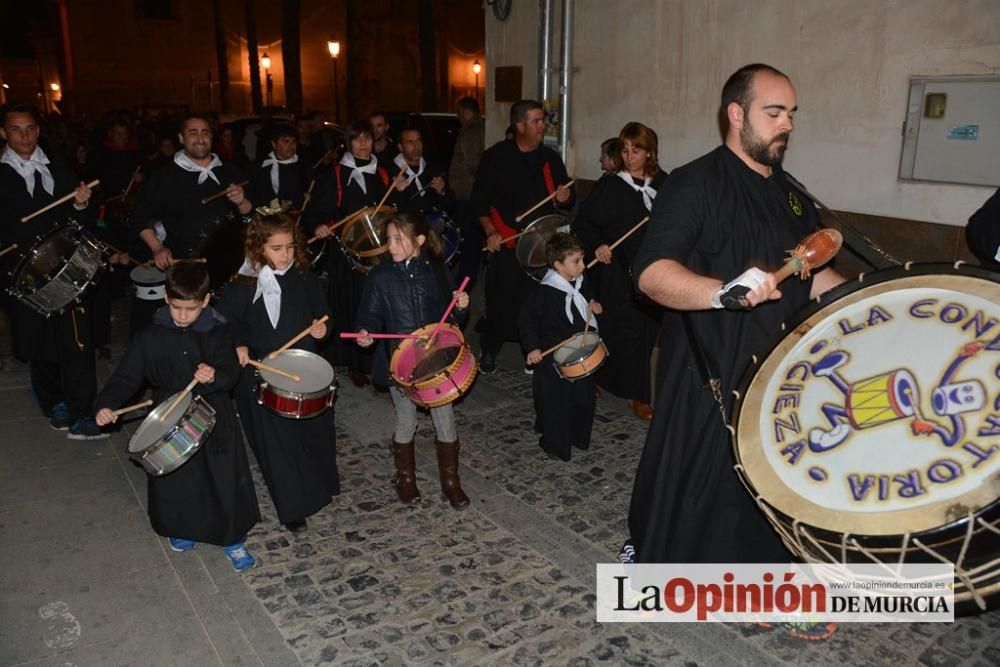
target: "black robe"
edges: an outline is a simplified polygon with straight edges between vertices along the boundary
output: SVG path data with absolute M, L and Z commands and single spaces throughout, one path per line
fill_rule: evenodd
M 156 221 L 161 221 L 167 234 L 164 245 L 169 248 L 175 258 L 207 257 L 211 284 L 216 287 L 229 280 L 242 264 L 244 255 L 242 234 L 244 226 L 243 218 L 224 195 L 203 205 L 201 200 L 223 191 L 231 184 L 244 181 L 244 174 L 232 164 L 226 162 L 212 170 L 219 180 L 218 184 L 210 178 L 199 184 L 199 174 L 187 171 L 173 163 L 150 172 L 132 217 L 133 231 L 137 236 L 143 229 L 152 229 Z
M 450 214 L 454 211 L 455 199 L 454 193 L 446 182 L 445 189 L 440 193 L 429 186 L 430 182 L 436 177 L 447 178 L 447 172 L 437 164 L 426 162 L 424 171 L 403 191 L 394 189 L 386 203 L 402 210 L 413 210 L 424 212 L 435 210 Z M 400 167 L 394 164 L 395 171 L 389 172 L 394 175 L 399 173 Z M 419 188 L 417 182 L 421 183 Z
M 573 446 L 586 451 L 589 447 L 596 403 L 594 375 L 571 382 L 561 377 L 556 368 L 555 353 L 549 353 L 534 369 L 532 379 L 533 399 L 536 416 L 535 430 L 541 434 L 539 443 L 542 449 L 566 461 L 570 460 Z M 517 323 L 523 348 L 527 352 L 537 349 L 544 351 L 577 333 L 582 333 L 585 326 L 584 318 L 575 307 L 571 307 L 572 323 L 567 317 L 565 311 L 566 293 L 547 285 L 538 284 L 529 293 L 521 308 Z M 589 302 L 592 295 L 585 278 L 580 291 Z
M 389 173 L 380 166 L 376 174 L 363 174 L 367 190 L 363 191 L 356 182 L 348 180 L 353 170 L 337 163 L 318 178 L 311 200 L 302 215 L 302 222 L 309 236 L 314 235 L 316 228 L 323 223 L 334 222 L 364 207 L 376 207 L 392 181 Z M 355 269 L 335 240 L 331 238 L 326 244 L 329 260 L 328 265 L 329 279 L 328 286 L 332 328 L 335 333 L 352 331 L 365 280 L 365 274 Z M 371 370 L 372 354 L 371 350 L 363 351 L 351 340 L 342 340 L 335 334 L 327 347 L 327 357 L 334 365 L 345 365 L 353 370 L 367 373 Z M 334 233 L 340 234 L 344 231 L 343 227 Z M 384 256 L 388 262 L 388 252 Z
M 160 477 L 148 475 L 148 512 L 153 529 L 160 535 L 225 546 L 240 542 L 260 518 L 254 486 L 240 429 L 229 393 L 240 375 L 230 328 L 209 306 L 194 323 L 183 329 L 172 323 L 167 307 L 156 312 L 153 325 L 145 328 L 131 342 L 124 357 L 98 398 L 97 409 L 117 409 L 130 400 L 144 381 L 152 385 L 154 402 L 160 404 L 190 383 L 199 362 L 215 368 L 215 380 L 208 384 L 196 384 L 192 392 L 202 397 L 216 412 L 216 423 L 211 433 L 196 453 L 177 469 Z
M 247 188 L 247 195 L 256 206 L 268 205 L 272 199 L 289 200 L 293 209 L 301 209 L 303 204 L 304 196 L 312 180 L 312 173 L 311 166 L 300 156 L 298 162 L 278 165 L 278 179 L 279 185 L 278 192 L 275 192 L 271 179 L 271 164 L 263 168 L 262 163 L 269 158 L 255 161 L 251 167 L 249 177 L 250 182 Z
M 790 556 L 734 472 L 735 457 L 718 406 L 700 374 L 679 311 L 666 310 L 662 327 L 672 343 L 662 349 L 660 392 L 636 476 L 629 516 L 629 525 L 639 562 L 785 562 Z M 817 226 L 818 215 L 804 194 L 789 186 L 779 166 L 768 179 L 753 171 L 727 147 L 723 146 L 673 172 L 656 198 L 646 236 L 635 261 L 634 272 L 636 278 L 657 259 L 674 259 L 699 274 L 729 281 L 752 266 L 774 271 L 784 263 L 786 252 Z M 766 352 L 766 345 L 780 332 L 780 324 L 807 303 L 812 282 L 792 278 L 781 284 L 782 298 L 743 312 L 708 310 L 687 313 L 693 333 L 713 373 L 720 376 L 726 414 L 731 415 L 733 392 L 753 354 Z
M 513 140 L 504 140 L 484 152 L 477 169 L 472 195 L 473 214 L 477 220 L 482 217 L 493 217 L 495 226 L 499 218 L 501 226 L 497 228 L 503 238 L 513 234 L 540 217 L 558 212 L 568 212 L 575 203 L 575 192 L 563 205 L 552 201 L 542 206 L 521 222 L 516 222 L 515 218 L 548 195 L 553 188 L 569 181 L 564 164 L 558 154 L 545 146 L 523 153 Z M 481 335 L 481 347 L 485 353 L 496 354 L 505 341 L 517 340 L 517 318 L 521 304 L 534 283 L 518 263 L 513 247 L 515 240 L 487 256 L 486 285 L 487 320 Z M 503 224 L 511 231 L 503 231 Z
M 310 516 L 328 504 L 340 492 L 333 408 L 317 416 L 298 420 L 280 416 L 259 405 L 257 399 L 257 374 L 249 364 L 242 369 L 235 394 L 241 420 L 251 447 L 260 466 L 281 523 L 293 522 Z M 304 273 L 293 268 L 277 279 L 282 289 L 280 314 L 277 329 L 271 325 L 262 296 L 255 303 L 256 279 L 240 276 L 226 288 L 217 307 L 233 325 L 237 345 L 247 345 L 252 359 L 261 359 L 329 312 L 319 279 L 311 273 Z M 292 347 L 316 353 L 317 341 L 308 335 Z
M 13 356 L 32 361 L 32 385 L 43 412 L 48 412 L 57 402 L 65 401 L 72 419 L 88 414 L 97 391 L 96 370 L 93 345 L 92 289 L 84 298 L 79 307 L 69 309 L 66 313 L 45 318 L 6 292 L 16 277 L 12 276 L 38 241 L 71 218 L 93 233 L 96 207 L 93 203 L 78 212 L 70 201 L 22 224 L 21 218 L 36 211 L 75 189 L 80 181 L 69 167 L 49 164 L 54 183 L 52 195 L 45 191 L 40 178 L 36 178 L 34 193 L 29 195 L 24 179 L 9 165 L 0 163 L 0 250 L 16 242 L 19 247 L 0 258 L 0 293 L 11 322 Z
M 650 404 L 652 396 L 651 355 L 659 332 L 662 309 L 654 303 L 638 295 L 633 286 L 631 267 L 645 234 L 648 222 L 613 250 L 611 264 L 598 263 L 586 273 L 596 286 L 597 299 L 604 308 L 601 319 L 601 336 L 611 354 L 596 376 L 599 385 L 617 396 Z M 593 258 L 595 249 L 604 243 L 609 246 L 650 213 L 645 206 L 642 193 L 634 190 L 615 173 L 602 176 L 581 206 L 573 223 L 574 231 L 586 247 L 588 261 Z M 661 171 L 651 180 L 651 186 L 658 190 L 666 179 L 666 173 Z
M 982 264 L 994 270 L 1000 270 L 1000 188 L 969 218 L 966 230 L 966 236 L 969 248 Z

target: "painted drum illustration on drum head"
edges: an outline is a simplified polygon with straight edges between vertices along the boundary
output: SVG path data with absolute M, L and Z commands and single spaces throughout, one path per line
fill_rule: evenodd
M 1000 284 L 997 275 L 979 268 L 930 265 L 878 272 L 841 287 L 807 308 L 768 354 L 755 357 L 739 390 L 732 420 L 738 473 L 785 541 L 800 557 L 815 561 L 868 560 L 881 554 L 886 561 L 934 559 L 955 562 L 959 574 L 976 561 L 986 568 L 955 589 L 959 600 L 1000 591 L 1000 392 Z

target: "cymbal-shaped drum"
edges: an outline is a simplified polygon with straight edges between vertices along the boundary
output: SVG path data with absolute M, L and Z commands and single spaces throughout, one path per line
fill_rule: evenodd
M 1000 276 L 984 269 L 959 265 L 914 265 L 877 272 L 836 288 L 808 307 L 782 329 L 787 332 L 766 355 L 755 356 L 736 395 L 731 425 L 738 474 L 788 548 L 806 562 L 954 563 L 955 599 L 960 613 L 995 605 L 1000 598 L 1000 321 Z
M 394 383 L 417 405 L 429 408 L 441 406 L 454 401 L 467 393 L 477 375 L 478 367 L 474 354 L 466 342 L 459 328 L 447 323 L 442 325 L 432 345 L 428 347 L 426 341 L 438 325 L 432 324 L 417 329 L 413 334 L 422 338 L 404 339 L 393 353 L 390 362 L 390 374 Z
M 342 249 L 355 270 L 366 273 L 379 263 L 389 259 L 386 226 L 388 222 L 396 213 L 396 209 L 392 207 L 382 207 L 376 214 L 374 208 L 369 208 L 345 224 L 338 238 Z
M 546 243 L 559 231 L 569 231 L 570 219 L 562 214 L 549 214 L 535 220 L 525 227 L 525 233 L 518 238 L 515 250 L 516 257 L 522 268 L 536 281 L 540 281 L 545 274 L 548 267 L 546 256 Z

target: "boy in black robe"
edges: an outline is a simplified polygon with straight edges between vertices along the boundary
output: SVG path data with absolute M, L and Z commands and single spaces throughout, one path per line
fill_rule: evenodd
M 576 237 L 566 233 L 557 233 L 546 244 L 546 254 L 550 268 L 540 283 L 530 292 L 521 309 L 518 326 L 522 344 L 527 353 L 527 362 L 535 367 L 532 386 L 536 416 L 535 430 L 541 433 L 539 444 L 549 457 L 569 461 L 574 446 L 582 450 L 589 448 L 596 399 L 593 375 L 573 381 L 566 380 L 558 373 L 556 358 L 560 350 L 543 357 L 543 352 L 585 329 L 596 332 L 597 326 L 595 315 L 602 313 L 601 303 L 589 298 L 589 290 L 583 287 L 584 247 Z M 584 326 L 589 315 L 590 326 Z
M 166 305 L 155 313 L 152 324 L 135 335 L 124 357 L 97 400 L 96 422 L 103 427 L 118 420 L 113 411 L 131 398 L 144 381 L 152 385 L 154 402 L 161 404 L 186 387 L 193 377 L 199 381 L 191 391 L 215 410 L 216 424 L 201 446 L 178 468 L 162 476 L 148 476 L 148 513 L 154 532 L 168 538 L 172 550 L 181 552 L 193 549 L 197 541 L 222 546 L 237 573 L 253 567 L 256 563 L 243 544 L 244 537 L 260 518 L 255 491 L 237 418 L 229 393 L 238 380 L 240 371 L 231 334 L 223 318 L 209 305 L 208 274 L 203 265 L 182 262 L 169 269 L 166 276 Z M 167 418 L 182 414 L 179 406 Z

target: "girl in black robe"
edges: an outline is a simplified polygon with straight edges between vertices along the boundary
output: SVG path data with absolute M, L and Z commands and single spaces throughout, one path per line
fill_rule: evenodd
M 257 218 L 248 230 L 247 251 L 248 261 L 240 271 L 240 275 L 223 293 L 217 307 L 233 325 L 240 364 L 244 366 L 235 394 L 242 423 L 275 505 L 279 521 L 294 533 L 306 530 L 306 518 L 325 506 L 340 492 L 335 443 L 334 413 L 331 407 L 317 416 L 300 419 L 279 416 L 259 404 L 257 398 L 257 376 L 247 359 L 262 359 L 312 324 L 311 332 L 292 347 L 317 353 L 317 343 L 327 336 L 327 324 L 316 322 L 329 312 L 319 279 L 308 271 L 301 233 L 294 220 L 283 214 Z M 270 291 L 276 285 L 278 289 L 277 299 L 268 303 Z
M 612 251 L 611 245 L 649 215 L 657 191 L 668 176 L 657 164 L 658 143 L 654 131 L 639 123 L 630 122 L 622 130 L 619 137 L 620 150 L 614 152 L 615 169 L 600 179 L 582 205 L 572 227 L 586 246 L 588 258 L 597 256 L 598 261 L 587 277 L 594 282 L 598 300 L 605 305 L 601 335 L 611 354 L 597 374 L 597 384 L 613 394 L 627 399 L 635 414 L 644 420 L 652 417 L 652 385 L 651 356 L 659 334 L 662 309 L 652 302 L 639 296 L 633 287 L 631 266 L 642 243 L 646 226 L 641 226 Z
M 152 387 L 154 403 L 160 404 L 187 386 L 194 376 L 200 380 L 191 393 L 203 398 L 216 412 L 216 424 L 207 439 L 189 460 L 163 476 L 148 476 L 148 513 L 154 532 L 169 538 L 172 550 L 187 551 L 199 542 L 223 546 L 238 572 L 256 564 L 243 547 L 244 536 L 259 520 L 257 499 L 239 426 L 229 393 L 238 379 L 239 369 L 230 330 L 220 315 L 208 305 L 208 273 L 203 265 L 187 263 L 177 265 L 166 272 L 167 306 L 155 312 L 152 325 L 143 329 L 131 340 L 127 352 L 97 400 L 97 423 L 103 426 L 118 420 L 112 411 L 128 401 L 145 381 Z M 206 376 L 206 366 L 215 371 Z
M 601 304 L 590 298 L 590 290 L 583 285 L 584 251 L 582 243 L 571 234 L 557 233 L 546 245 L 547 260 L 551 267 L 541 281 L 530 293 L 522 306 L 518 322 L 518 328 L 523 348 L 527 351 L 527 362 L 535 366 L 532 380 L 533 396 L 536 415 L 535 430 L 541 434 L 539 444 L 549 457 L 570 461 L 573 446 L 585 451 L 589 446 L 596 402 L 594 374 L 571 382 L 557 372 L 555 357 L 559 350 L 542 358 L 542 352 L 575 334 L 583 332 L 589 309 L 591 321 L 589 330 L 597 332 L 596 316 L 602 312 Z
M 312 197 L 302 216 L 307 235 L 327 239 L 333 234 L 344 234 L 349 224 L 332 233 L 327 225 L 365 207 L 375 207 L 382 199 L 391 183 L 391 177 L 372 155 L 373 135 L 371 127 L 367 121 L 358 121 L 348 126 L 346 140 L 349 149 L 337 164 L 318 178 Z M 326 242 L 328 257 L 328 293 L 334 332 L 352 331 L 367 273 L 357 270 L 332 238 Z M 350 342 L 334 336 L 327 349 L 327 356 L 332 364 L 348 366 L 350 379 L 358 386 L 366 385 L 372 362 L 371 352 L 362 350 Z

